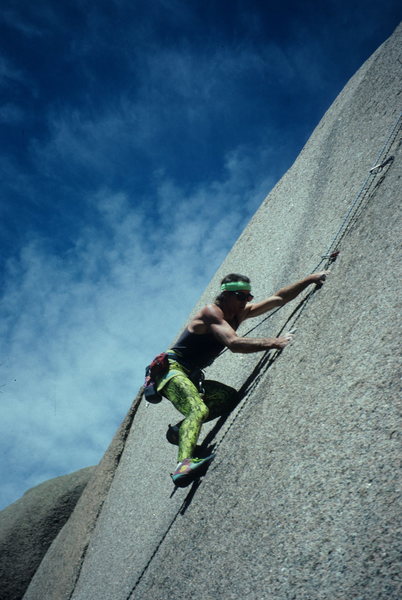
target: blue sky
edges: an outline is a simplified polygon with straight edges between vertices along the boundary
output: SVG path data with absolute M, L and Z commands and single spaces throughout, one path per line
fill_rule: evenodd
M 0 457 L 2 478 L 0 508 L 16 500 L 25 490 L 47 479 L 98 463 L 142 382 L 144 365 L 172 340 L 208 282 L 265 196 L 295 159 L 320 118 L 355 71 L 399 24 L 402 12 L 398 1 L 372 2 L 277 2 L 250 0 L 135 0 L 3 1 L 0 19 L 0 151 L 1 185 L 0 221 L 1 347 L 0 370 Z

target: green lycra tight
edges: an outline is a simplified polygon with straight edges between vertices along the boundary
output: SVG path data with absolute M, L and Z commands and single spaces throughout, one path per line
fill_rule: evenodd
M 236 390 L 222 383 L 206 379 L 203 384 L 206 393 L 201 396 L 196 387 L 189 378 L 179 373 L 165 384 L 161 393 L 172 402 L 176 409 L 180 411 L 185 417 L 180 425 L 178 461 L 192 457 L 194 452 L 201 429 L 202 423 L 231 412 L 239 402 L 239 397 Z

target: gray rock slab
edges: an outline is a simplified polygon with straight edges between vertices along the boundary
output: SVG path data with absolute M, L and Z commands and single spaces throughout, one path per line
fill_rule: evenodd
M 396 246 L 401 184 L 400 132 L 390 149 L 396 158 L 376 178 L 342 244 L 341 253 L 324 288 L 315 294 L 298 321 L 296 340 L 268 370 L 261 370 L 243 403 L 216 435 L 218 455 L 198 489 L 177 491 L 173 496 L 168 474 L 175 464 L 175 450 L 163 440 L 167 423 L 175 420 L 175 413 L 167 401 L 155 407 L 140 404 L 124 444 L 124 449 L 88 534 L 71 596 L 54 594 L 55 578 L 47 584 L 48 595 L 31 595 L 26 598 L 70 598 L 74 600 L 221 599 L 316 599 L 395 600 L 400 597 L 397 585 L 397 483 L 395 472 L 398 438 L 396 417 L 398 336 L 395 332 L 400 259 Z M 250 275 L 256 300 L 309 273 L 325 253 L 401 112 L 400 57 L 402 30 L 401 26 L 359 70 L 321 120 L 296 162 L 265 200 L 214 277 L 198 305 L 214 300 L 220 278 L 231 270 Z M 262 356 L 226 353 L 208 371 L 208 376 L 241 387 Z M 282 328 L 295 304 L 257 325 L 255 336 L 274 335 Z M 71 525 L 80 506 L 85 521 L 84 501 L 89 485 L 63 532 L 70 525 L 69 545 L 76 544 Z M 62 567 L 56 556 L 49 558 L 47 577 Z
M 31 579 L 52 542 L 71 514 L 77 502 L 94 471 L 95 467 L 89 467 L 67 475 L 51 479 L 29 490 L 18 500 L 0 512 L 0 598 L 7 600 L 16 600 L 22 597 Z
M 185 515 L 175 522 L 138 585 L 134 587 L 131 599 L 235 599 L 326 600 L 330 599 L 397 600 L 401 597 L 400 573 L 401 499 L 399 462 L 401 453 L 400 432 L 400 330 L 396 329 L 400 269 L 396 254 L 391 251 L 384 261 L 384 243 L 397 239 L 399 226 L 395 213 L 395 193 L 402 179 L 401 158 L 389 172 L 351 234 L 344 242 L 342 261 L 334 268 L 330 279 L 299 320 L 297 339 L 262 376 L 258 384 L 229 422 L 230 427 L 219 440 L 218 455 Z
M 159 406 L 148 406 L 145 402 L 141 404 L 125 446 L 125 450 L 115 475 L 108 495 L 90 541 L 83 567 L 72 598 L 75 600 L 93 598 L 101 599 L 126 597 L 147 563 L 152 559 L 155 549 L 167 530 L 175 519 L 188 491 L 179 489 L 171 496 L 174 489 L 169 474 L 175 468 L 177 449 L 166 442 L 164 438 L 168 423 L 177 418 L 177 413 L 167 401 L 163 401 Z

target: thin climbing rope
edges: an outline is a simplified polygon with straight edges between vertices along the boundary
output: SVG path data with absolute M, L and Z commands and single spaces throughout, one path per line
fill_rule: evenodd
M 325 252 L 316 266 L 310 271 L 310 275 L 316 272 L 324 262 L 323 270 L 328 270 L 335 261 L 338 256 L 341 242 L 347 234 L 366 198 L 376 178 L 376 175 L 393 162 L 395 156 L 387 156 L 397 136 L 402 123 L 402 111 L 392 126 L 389 134 L 365 180 L 358 191 L 355 197 L 343 218 L 338 229 Z M 268 315 L 243 335 L 245 337 L 258 328 L 267 320 L 273 317 L 284 306 L 280 306 Z M 308 293 L 301 303 L 304 311 L 305 305 L 320 286 L 317 287 Z
M 335 235 L 329 245 L 327 251 L 321 258 L 320 262 L 310 273 L 315 273 L 324 261 L 324 270 L 327 270 L 338 257 L 340 244 L 350 229 L 351 224 L 355 219 L 367 196 L 377 173 L 381 172 L 383 168 L 393 162 L 395 156 L 388 156 L 394 142 L 402 125 L 402 113 L 400 113 L 378 155 L 373 167 L 369 170 L 369 175 L 364 182 L 355 197 Z M 278 358 L 283 350 L 267 350 L 241 388 L 242 404 L 215 448 L 216 451 L 221 444 L 246 404 L 245 399 L 255 387 L 262 376 Z M 322 284 L 317 284 L 300 301 L 277 333 L 278 338 L 286 329 L 294 330 L 296 325 L 307 305 Z M 246 333 L 244 337 L 256 329 L 280 310 L 282 306 L 271 313 Z
M 339 247 L 341 242 L 347 233 L 351 224 L 369 192 L 373 184 L 377 174 L 386 166 L 391 164 L 394 160 L 394 156 L 387 156 L 398 134 L 402 120 L 402 113 L 400 113 L 376 159 L 365 180 L 355 197 L 344 217 L 339 228 L 336 233 L 329 246 L 318 265 L 319 267 L 323 260 L 331 256 Z

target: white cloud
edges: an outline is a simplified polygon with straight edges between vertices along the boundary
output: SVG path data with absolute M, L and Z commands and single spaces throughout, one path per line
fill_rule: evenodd
M 155 175 L 148 205 L 127 185 L 122 193 L 105 189 L 78 201 L 91 208 L 91 217 L 80 230 L 69 232 L 74 244 L 63 256 L 50 252 L 48 240 L 36 237 L 23 247 L 18 257 L 8 263 L 0 321 L 1 353 L 8 358 L 0 365 L 0 402 L 2 411 L 0 445 L 3 467 L 3 495 L 0 501 L 3 505 L 42 480 L 98 462 L 143 380 L 144 365 L 171 342 L 204 288 L 253 213 L 278 177 L 271 169 L 278 148 L 266 143 L 264 149 L 244 146 L 229 153 L 218 178 L 197 186 L 181 187 L 164 173 L 162 164 Z M 138 151 L 142 157 L 152 155 L 172 123 L 177 122 L 180 132 L 190 125 L 208 126 L 211 110 L 225 118 L 242 75 L 259 72 L 264 62 L 278 50 L 273 48 L 262 57 L 243 47 L 234 56 L 229 48 L 204 53 L 180 47 L 175 50 L 148 49 L 132 96 L 128 86 L 114 96 L 114 104 L 100 104 L 89 114 L 81 104 L 72 109 L 66 107 L 43 114 L 44 132 L 48 126 L 48 139 L 31 142 L 31 157 L 37 169 L 30 177 L 6 161 L 9 182 L 39 209 L 43 206 L 36 185 L 46 188 L 49 181 L 65 195 L 70 187 L 77 190 L 76 169 L 93 169 L 95 181 L 109 181 L 103 174 L 121 172 L 125 154 Z M 24 80 L 23 75 L 3 61 L 0 65 L 4 80 Z M 138 54 L 132 61 L 133 69 L 138 67 Z M 56 236 L 44 227 L 42 235 Z M 283 66 L 283 55 L 274 60 Z
M 0 367 L 2 419 L 1 445 L 4 479 L 2 504 L 10 502 L 28 487 L 48 478 L 92 464 L 100 459 L 142 382 L 144 366 L 156 353 L 165 349 L 183 323 L 194 303 L 272 183 L 269 177 L 255 180 L 254 166 L 262 158 L 246 154 L 245 149 L 232 153 L 227 159 L 224 179 L 204 185 L 188 194 L 159 174 L 154 221 L 152 211 L 145 212 L 126 194 L 101 191 L 89 200 L 93 208 L 93 220 L 78 234 L 74 248 L 62 257 L 50 254 L 43 240 L 34 240 L 22 250 L 19 258 L 9 262 L 1 315 L 2 356 L 8 357 Z
M 304 55 L 303 48 L 290 48 L 289 53 L 272 42 L 262 45 L 259 52 L 247 45 L 215 47 L 207 47 L 202 51 L 186 44 L 164 49 L 157 45 L 144 48 L 136 37 L 136 45 L 124 49 L 132 51 L 132 58 L 126 57 L 135 85 L 127 81 L 123 91 L 107 103 L 101 96 L 95 111 L 92 103 L 87 110 L 81 106 L 72 110 L 64 108 L 52 109 L 47 116 L 48 136 L 47 142 L 42 139 L 32 142 L 32 149 L 38 167 L 49 176 L 62 165 L 65 170 L 73 172 L 77 165 L 107 173 L 122 165 L 127 169 L 127 160 L 135 160 L 135 155 L 152 159 L 159 154 L 159 147 L 171 146 L 171 151 L 180 146 L 180 132 L 191 132 L 196 146 L 197 134 L 207 139 L 216 120 L 231 121 L 235 110 L 245 114 L 261 101 L 255 96 L 246 94 L 247 81 L 263 79 L 266 89 L 273 85 L 272 96 L 276 96 L 278 83 L 285 86 L 307 76 L 305 61 L 301 60 L 300 68 L 297 54 Z M 97 94 L 95 89 L 89 93 Z

